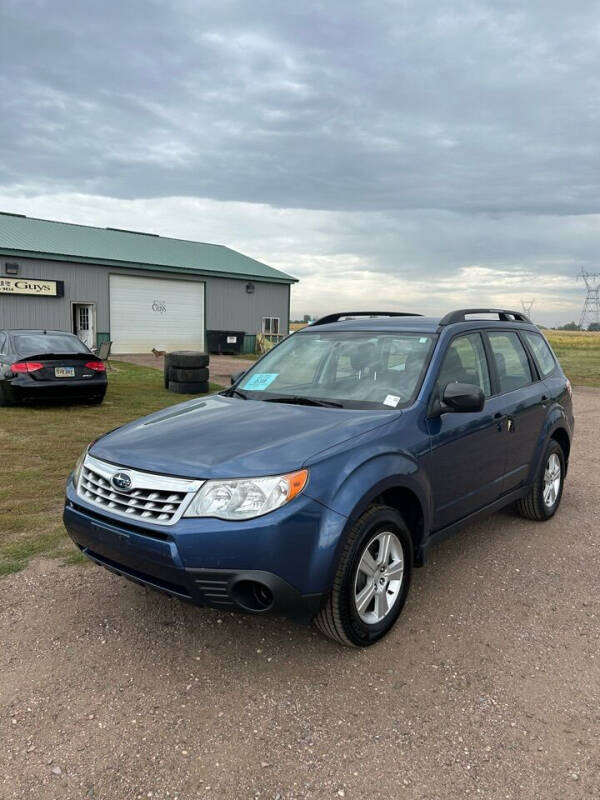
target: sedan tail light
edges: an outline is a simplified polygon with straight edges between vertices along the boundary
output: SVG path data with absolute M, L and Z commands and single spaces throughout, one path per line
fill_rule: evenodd
M 43 368 L 43 364 L 39 362 L 18 362 L 11 365 L 11 371 L 14 373 L 29 373 L 34 372 Z
M 85 367 L 93 370 L 97 372 L 106 372 L 106 366 L 104 362 L 100 361 L 90 361 L 85 364 Z

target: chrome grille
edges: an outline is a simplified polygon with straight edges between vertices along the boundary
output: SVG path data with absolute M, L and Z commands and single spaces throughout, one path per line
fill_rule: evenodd
M 87 455 L 83 465 L 77 489 L 79 496 L 86 501 L 96 506 L 129 519 L 136 519 L 163 525 L 175 524 L 203 482 L 159 475 L 116 466 Z M 126 491 L 117 488 L 111 479 L 118 473 L 126 473 L 131 480 L 131 488 Z

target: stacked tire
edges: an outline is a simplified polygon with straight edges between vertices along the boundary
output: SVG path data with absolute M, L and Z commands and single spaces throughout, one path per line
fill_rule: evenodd
M 164 360 L 164 386 L 170 391 L 181 394 L 206 394 L 209 390 L 209 354 L 192 351 L 175 351 L 166 354 Z

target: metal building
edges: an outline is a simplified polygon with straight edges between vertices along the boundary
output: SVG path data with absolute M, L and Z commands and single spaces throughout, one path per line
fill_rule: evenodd
M 255 335 L 261 332 L 276 336 L 287 333 L 289 328 L 290 288 L 295 278 L 224 246 L 176 239 L 113 228 L 100 228 L 57 222 L 0 212 L 0 328 L 43 328 L 68 330 L 77 334 L 90 346 L 113 340 L 113 353 L 143 353 L 151 350 L 206 349 L 206 332 L 245 332 L 245 353 L 253 349 Z

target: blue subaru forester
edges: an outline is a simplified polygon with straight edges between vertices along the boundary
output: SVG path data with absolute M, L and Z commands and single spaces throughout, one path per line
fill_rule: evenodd
M 383 637 L 396 622 L 408 594 L 412 568 L 423 564 L 431 544 L 481 514 L 513 503 L 526 518 L 543 521 L 553 516 L 560 504 L 574 426 L 570 385 L 542 333 L 521 312 L 464 308 L 437 319 L 402 313 L 366 312 L 329 315 L 283 341 L 219 394 L 186 402 L 130 423 L 99 438 L 81 456 L 67 484 L 64 524 L 84 555 L 115 573 L 195 604 L 259 614 L 271 611 L 314 624 L 327 636 L 345 645 L 368 646 Z

